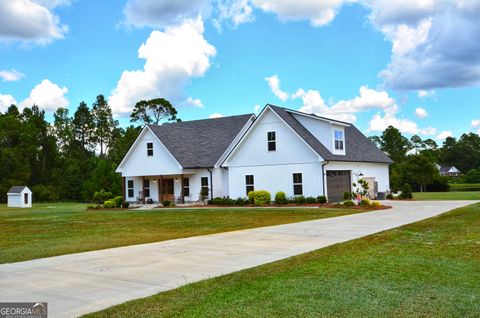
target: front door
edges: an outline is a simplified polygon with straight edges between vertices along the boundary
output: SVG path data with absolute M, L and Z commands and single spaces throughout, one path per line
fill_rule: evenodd
M 165 200 L 174 201 L 174 180 L 172 179 L 163 179 L 162 182 L 162 200 Z
M 327 171 L 327 189 L 328 199 L 331 203 L 343 201 L 345 192 L 351 192 L 351 186 L 350 171 L 336 170 L 338 171 Z

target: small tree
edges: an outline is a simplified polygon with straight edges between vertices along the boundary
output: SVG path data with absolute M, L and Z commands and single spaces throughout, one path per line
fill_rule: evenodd
M 409 184 L 407 183 L 405 183 L 402 189 L 402 192 L 399 197 L 401 199 L 412 199 L 413 197 L 411 188 Z
M 362 178 L 357 181 L 357 183 L 352 183 L 353 187 L 357 187 L 356 188 L 354 192 L 352 192 L 352 197 L 358 200 L 364 197 L 368 194 L 369 187 L 368 182 L 364 179 Z
M 177 110 L 173 107 L 169 101 L 163 98 L 157 98 L 147 101 L 143 100 L 138 102 L 135 106 L 133 111 L 131 115 L 131 122 L 141 122 L 145 124 L 158 124 L 162 120 L 173 121 L 177 120 Z

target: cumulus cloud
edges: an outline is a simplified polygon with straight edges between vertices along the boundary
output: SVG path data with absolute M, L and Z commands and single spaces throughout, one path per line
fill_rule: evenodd
M 480 128 L 480 119 L 474 119 L 476 120 L 472 120 L 471 123 L 472 127 L 475 128 Z
M 209 118 L 211 119 L 224 117 L 222 114 L 218 113 L 214 113 L 210 115 Z
M 11 42 L 18 41 L 26 43 L 47 44 L 58 39 L 63 39 L 68 30 L 67 26 L 61 24 L 59 17 L 54 14 L 50 9 L 65 1 L 43 1 L 21 0 L 10 1 L 2 0 L 0 3 L 0 41 L 7 42 Z
M 289 97 L 289 94 L 285 92 L 280 89 L 280 81 L 277 75 L 274 75 L 270 77 L 266 77 L 265 80 L 267 81 L 270 88 L 274 95 L 282 101 L 286 101 Z
M 127 26 L 161 28 L 181 24 L 186 20 L 196 19 L 200 15 L 206 17 L 211 9 L 211 6 L 208 0 L 165 0 L 161 1 L 155 0 L 128 0 L 124 10 L 125 19 L 123 23 Z
M 12 70 L 0 70 L 0 78 L 5 82 L 19 81 L 20 80 L 25 76 L 24 74 L 14 69 L 10 69 Z
M 435 91 L 433 90 L 429 91 L 425 90 L 419 90 L 418 93 L 418 97 L 423 98 L 431 97 L 435 95 Z
M 30 93 L 29 97 L 20 103 L 20 108 L 30 107 L 34 104 L 47 111 L 54 111 L 61 107 L 66 108 L 70 103 L 68 99 L 64 96 L 68 93 L 68 89 L 65 87 L 61 87 L 47 79 L 45 79 L 33 88 Z
M 254 106 L 254 112 L 255 114 L 259 114 L 261 108 L 262 107 L 258 104 Z
M 448 137 L 452 137 L 453 135 L 451 131 L 443 131 L 437 135 L 436 139 L 439 140 L 444 140 Z
M 254 19 L 253 14 L 253 8 L 249 0 L 219 0 L 216 8 L 217 16 L 213 19 L 213 23 L 216 28 L 220 31 L 224 22 L 228 23 L 231 27 L 235 28 L 242 24 L 253 21 Z
M 418 107 L 417 109 L 416 107 L 415 114 L 417 117 L 422 119 L 427 117 L 428 116 L 428 112 L 423 108 L 422 107 Z
M 204 108 L 204 106 L 201 100 L 199 99 L 195 99 L 191 97 L 188 97 L 186 103 L 191 106 L 200 108 Z
M 128 116 L 138 100 L 145 100 L 159 97 L 163 97 L 175 104 L 189 103 L 184 92 L 185 86 L 190 83 L 192 78 L 203 76 L 210 67 L 210 59 L 216 55 L 216 49 L 203 38 L 204 29 L 202 20 L 198 18 L 194 20 L 187 20 L 178 26 L 168 27 L 164 32 L 153 31 L 145 43 L 138 49 L 138 58 L 146 60 L 143 69 L 134 71 L 124 71 L 109 98 L 109 103 L 116 115 Z M 198 104 L 194 99 L 189 100 L 194 102 Z
M 16 105 L 17 103 L 15 99 L 12 95 L 6 95 L 0 94 L 0 113 L 4 112 L 12 105 Z

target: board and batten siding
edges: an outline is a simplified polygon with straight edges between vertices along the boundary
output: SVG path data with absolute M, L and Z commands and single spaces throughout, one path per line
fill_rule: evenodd
M 346 170 L 351 171 L 351 176 L 352 184 L 362 178 L 374 177 L 376 182 L 378 182 L 378 192 L 385 192 L 390 191 L 389 180 L 389 164 L 383 163 L 377 163 L 355 162 L 338 162 L 329 162 L 325 167 L 325 171 L 334 170 Z M 362 177 L 358 177 L 354 174 L 361 172 L 363 175 Z M 351 189 L 354 189 L 353 184 Z
M 144 128 L 144 130 L 138 141 L 133 147 L 128 157 L 125 161 L 123 166 L 119 169 L 124 177 L 143 176 L 171 175 L 180 174 L 182 173 L 182 169 L 165 147 L 153 134 L 148 128 Z M 153 156 L 147 156 L 147 143 L 153 142 Z

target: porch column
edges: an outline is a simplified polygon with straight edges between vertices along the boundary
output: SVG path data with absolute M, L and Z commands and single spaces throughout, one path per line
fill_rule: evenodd
M 163 199 L 162 201 L 162 178 L 161 175 L 159 179 L 157 179 L 158 185 L 158 196 L 159 204 L 162 203 Z
M 122 191 L 123 201 L 126 201 L 126 178 L 124 177 L 122 177 Z
M 159 187 L 160 191 L 159 189 L 160 193 L 160 202 L 164 203 L 163 202 L 164 198 L 163 197 L 163 176 L 160 176 L 160 182 Z
M 142 179 L 142 199 L 144 205 L 145 203 L 145 176 L 143 176 Z
M 181 201 L 183 205 L 185 203 L 184 190 L 184 174 L 182 174 L 181 177 Z

